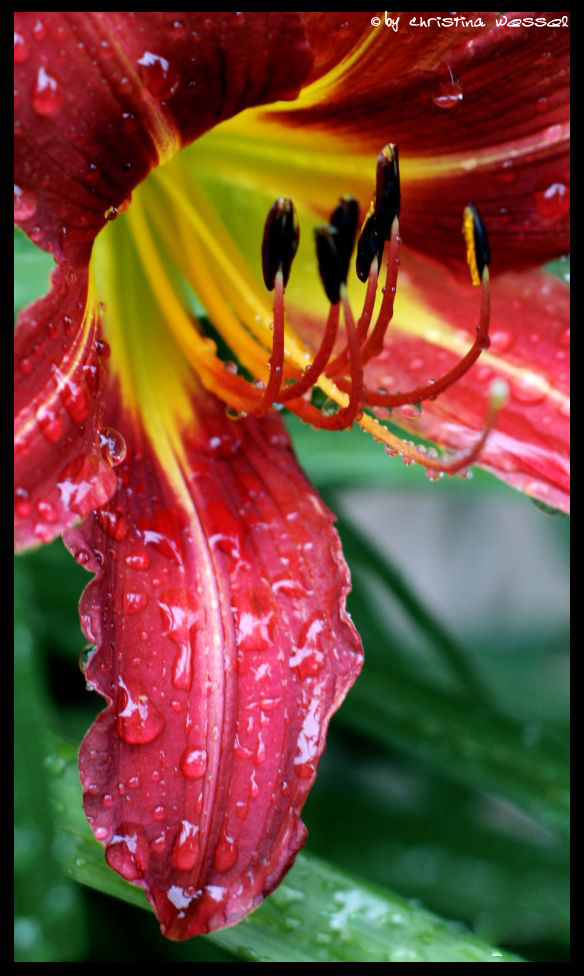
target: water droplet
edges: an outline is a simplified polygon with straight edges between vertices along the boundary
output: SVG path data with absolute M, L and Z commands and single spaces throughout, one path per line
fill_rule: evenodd
M 199 827 L 186 820 L 183 820 L 175 839 L 172 852 L 172 863 L 175 868 L 186 871 L 191 871 L 195 866 L 199 856 Z
M 180 763 L 181 769 L 183 773 L 187 778 L 196 779 L 203 777 L 207 767 L 207 753 L 205 749 L 194 749 L 189 747 L 183 752 Z
M 512 333 L 507 330 L 502 329 L 498 329 L 490 333 L 491 348 L 493 352 L 500 353 L 504 353 L 510 348 L 514 341 L 514 337 Z
M 127 452 L 127 447 L 126 442 L 122 434 L 113 428 L 109 427 L 105 427 L 100 432 L 100 446 L 102 455 L 109 463 L 112 467 L 121 463 L 125 460 Z
M 511 383 L 511 393 L 514 400 L 526 405 L 534 405 L 543 402 L 549 394 L 549 382 L 540 374 L 530 373 L 513 379 Z
M 541 179 L 536 185 L 534 196 L 536 207 L 541 217 L 547 220 L 558 220 L 568 215 L 570 210 L 570 186 L 568 182 L 560 177 Z
M 126 591 L 124 594 L 124 613 L 131 616 L 139 613 L 148 605 L 148 596 L 145 592 Z
M 164 832 L 161 832 L 151 843 L 151 850 L 156 853 L 162 853 L 166 848 L 166 836 Z
M 179 690 L 190 690 L 192 683 L 193 674 L 192 663 L 192 653 L 190 643 L 185 641 L 179 645 L 179 649 L 173 661 L 172 680 L 173 686 Z
M 30 50 L 27 42 L 22 35 L 14 31 L 14 63 L 19 64 L 23 63 L 28 58 Z
M 505 183 L 514 183 L 517 179 L 517 173 L 514 167 L 514 164 L 512 160 L 505 160 L 502 164 L 499 174 L 500 180 Z
M 120 824 L 110 844 L 106 847 L 105 856 L 110 867 L 116 871 L 128 881 L 134 881 L 144 877 L 148 866 L 149 856 L 149 849 L 144 831 L 140 826 L 131 824 Z
M 122 541 L 126 536 L 128 532 L 128 524 L 122 513 L 118 511 L 102 509 L 95 513 L 96 520 L 101 529 L 111 538 L 117 541 Z
M 65 433 L 65 422 L 62 414 L 57 412 L 51 408 L 42 407 L 37 411 L 36 418 L 41 432 L 47 441 L 53 444 L 57 443 L 61 440 Z
M 14 509 L 16 514 L 21 518 L 27 518 L 30 516 L 32 508 L 29 499 L 29 493 L 25 488 L 17 487 L 14 493 Z
M 161 56 L 146 50 L 137 62 L 140 76 L 145 86 L 151 94 L 161 98 L 170 94 L 176 83 L 176 75 L 168 60 Z
M 325 623 L 322 614 L 316 613 L 304 626 L 301 631 L 294 652 L 289 661 L 289 666 L 295 669 L 301 678 L 314 677 L 320 673 L 324 665 L 325 656 L 322 644 L 322 635 L 325 630 Z
M 91 510 L 107 502 L 115 486 L 112 482 L 113 476 L 108 466 L 98 454 L 80 455 L 64 468 L 60 474 L 57 484 L 63 506 L 69 510 L 83 516 L 87 515 Z
M 559 405 L 558 410 L 559 414 L 566 419 L 570 419 L 570 400 L 565 400 Z
M 34 25 L 32 31 L 35 40 L 40 41 L 44 39 L 46 35 L 46 29 L 44 24 L 41 20 L 37 20 Z
M 120 687 L 117 704 L 116 715 L 118 733 L 125 742 L 135 745 L 147 744 L 155 740 L 161 733 L 165 725 L 164 718 L 150 701 L 147 695 L 137 688 L 129 687 L 120 676 L 119 681 Z
M 38 514 L 44 521 L 53 524 L 57 521 L 57 512 L 53 504 L 47 500 L 41 500 L 36 503 L 35 507 Z
M 37 205 L 36 197 L 32 192 L 23 190 L 14 183 L 14 221 L 24 221 L 30 219 L 36 211 Z
M 149 568 L 150 564 L 150 558 L 145 551 L 138 551 L 126 556 L 125 562 L 130 568 L 138 570 L 145 570 Z
M 219 842 L 215 850 L 214 863 L 215 867 L 219 872 L 224 873 L 231 869 L 234 865 L 237 859 L 237 846 L 234 840 L 225 836 Z
M 463 93 L 461 85 L 455 81 L 449 81 L 440 84 L 437 88 L 432 96 L 433 103 L 439 108 L 449 110 L 462 103 L 463 99 Z
M 155 807 L 152 812 L 154 819 L 161 821 L 166 818 L 166 809 L 164 805 L 160 804 Z
M 83 379 L 76 381 L 69 377 L 64 381 L 57 379 L 60 386 L 59 396 L 69 416 L 73 422 L 79 425 L 85 422 L 89 414 L 91 407 L 91 398 L 86 384 Z
M 60 110 L 63 101 L 63 97 L 58 83 L 55 78 L 48 74 L 42 65 L 38 70 L 32 96 L 32 104 L 34 109 L 39 115 L 50 117 L 55 116 Z

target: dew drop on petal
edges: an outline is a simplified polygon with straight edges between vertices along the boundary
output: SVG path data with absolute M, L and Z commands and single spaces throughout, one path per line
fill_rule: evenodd
M 21 34 L 14 31 L 14 64 L 20 64 L 27 60 L 30 50 L 28 43 Z
M 162 731 L 165 725 L 164 719 L 149 699 L 147 695 L 132 688 L 119 677 L 120 688 L 117 703 L 116 713 L 117 731 L 121 738 L 129 744 L 138 745 L 147 744 L 155 740 Z
M 215 850 L 214 863 L 215 867 L 219 872 L 224 873 L 231 869 L 234 865 L 237 859 L 237 845 L 235 841 L 227 837 L 223 837 L 219 842 Z
M 501 329 L 497 329 L 490 333 L 491 351 L 498 353 L 503 353 L 509 350 L 514 341 L 514 337 L 512 333 L 507 330 Z
M 548 178 L 538 181 L 534 193 L 535 204 L 541 217 L 547 220 L 558 220 L 568 215 L 570 210 L 570 187 L 568 182 L 560 177 Z
M 121 433 L 113 428 L 109 427 L 105 427 L 99 432 L 100 442 L 100 447 L 102 455 L 109 463 L 112 467 L 121 463 L 125 460 L 127 452 L 127 447 L 125 439 Z
M 180 763 L 182 772 L 187 778 L 196 779 L 203 777 L 207 767 L 207 753 L 205 749 L 188 748 L 183 752 Z
M 149 856 L 149 849 L 145 834 L 142 828 L 136 825 L 128 824 L 121 824 L 109 845 L 106 847 L 105 856 L 110 867 L 116 871 L 128 881 L 134 881 L 144 877 L 148 866 Z
M 50 117 L 57 115 L 62 106 L 63 100 L 63 96 L 58 83 L 55 78 L 48 74 L 42 65 L 38 70 L 32 96 L 32 104 L 34 109 L 38 115 Z
M 96 512 L 95 516 L 98 524 L 103 531 L 111 538 L 117 541 L 122 541 L 126 536 L 128 532 L 128 524 L 121 512 L 103 509 Z
M 37 205 L 36 197 L 32 192 L 24 190 L 14 183 L 14 221 L 24 221 L 30 219 L 36 211 Z
M 125 561 L 126 565 L 133 569 L 140 570 L 147 570 L 150 565 L 150 556 L 144 551 L 138 551 L 126 556 Z
M 499 174 L 500 180 L 505 183 L 514 183 L 517 179 L 517 173 L 512 160 L 505 160 L 502 164 Z
M 463 99 L 463 93 L 461 85 L 457 82 L 453 81 L 449 81 L 440 84 L 433 93 L 432 98 L 433 103 L 438 107 L 442 109 L 449 110 L 462 103 Z
M 175 868 L 186 871 L 191 871 L 196 865 L 199 855 L 199 827 L 186 820 L 183 820 L 175 839 L 172 852 L 172 863 Z
M 141 80 L 150 93 L 160 98 L 170 94 L 176 82 L 176 75 L 167 59 L 153 52 L 145 51 L 137 62 Z
M 526 405 L 535 405 L 543 402 L 549 394 L 549 383 L 544 377 L 538 374 L 531 373 L 513 379 L 511 383 L 511 394 L 514 400 Z

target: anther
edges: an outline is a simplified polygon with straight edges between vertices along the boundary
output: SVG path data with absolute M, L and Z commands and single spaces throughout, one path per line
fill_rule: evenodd
M 381 248 L 374 211 L 372 206 L 364 222 L 359 238 L 357 246 L 356 267 L 356 272 L 359 279 L 363 282 L 367 281 L 372 263 L 375 258 L 379 258 Z
M 319 272 L 324 289 L 328 299 L 334 305 L 340 301 L 340 289 L 343 282 L 342 268 L 337 243 L 338 231 L 332 226 L 322 226 L 314 231 Z
M 483 222 L 477 210 L 471 202 L 464 210 L 463 219 L 463 233 L 466 245 L 466 256 L 473 286 L 480 286 L 484 269 L 490 265 L 490 253 L 487 235 Z
M 335 239 L 335 244 L 339 258 L 342 282 L 346 284 L 350 261 L 354 246 L 359 216 L 359 208 L 356 200 L 349 196 L 344 196 L 340 200 L 338 205 L 330 217 L 330 224 L 337 232 Z
M 274 289 L 277 272 L 282 271 L 284 288 L 288 282 L 291 266 L 298 248 L 299 238 L 299 226 L 292 201 L 287 198 L 278 198 L 271 208 L 265 222 L 261 253 L 263 277 L 266 287 L 270 292 Z
M 392 225 L 395 218 L 399 216 L 400 208 L 400 187 L 398 145 L 390 143 L 383 148 L 377 158 L 375 200 L 374 210 L 379 240 L 379 247 L 378 256 L 380 261 L 384 242 L 390 239 Z

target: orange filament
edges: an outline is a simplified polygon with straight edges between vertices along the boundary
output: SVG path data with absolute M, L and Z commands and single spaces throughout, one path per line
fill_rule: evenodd
M 363 347 L 362 354 L 364 364 L 381 353 L 386 332 L 392 318 L 396 291 L 399 263 L 399 250 L 401 242 L 398 218 L 396 217 L 392 224 L 390 241 L 386 244 L 384 252 L 386 256 L 386 280 L 383 300 L 377 321 L 371 334 Z
M 378 262 L 376 257 L 371 266 L 368 279 L 366 295 L 361 315 L 357 327 L 357 337 L 360 345 L 362 345 L 367 335 L 374 309 L 378 280 Z M 330 361 L 326 369 L 326 375 L 332 377 L 341 372 L 343 372 L 349 362 L 350 356 L 348 344 L 343 351 L 336 357 Z
M 481 280 L 481 311 L 475 339 L 471 348 L 455 367 L 450 370 L 437 380 L 405 393 L 389 394 L 368 389 L 364 389 L 364 401 L 367 406 L 383 406 L 389 408 L 410 404 L 418 404 L 425 400 L 434 398 L 456 382 L 467 372 L 480 356 L 481 352 L 489 346 L 490 342 L 488 334 L 490 315 L 490 295 L 488 270 L 485 266 Z
M 284 335 L 285 331 L 284 318 L 284 279 L 283 274 L 280 269 L 275 276 L 273 339 L 273 345 L 270 360 L 270 373 L 268 382 L 261 405 L 261 412 L 265 412 L 274 402 L 278 397 L 282 383 L 284 358 Z
M 325 415 L 312 405 L 302 400 L 290 400 L 290 407 L 299 417 L 312 425 L 321 429 L 336 430 L 346 429 L 352 426 L 361 411 L 361 405 L 363 386 L 363 367 L 360 354 L 360 350 L 356 327 L 344 286 L 341 287 L 341 295 L 349 349 L 351 376 L 351 390 L 348 404 L 333 415 Z

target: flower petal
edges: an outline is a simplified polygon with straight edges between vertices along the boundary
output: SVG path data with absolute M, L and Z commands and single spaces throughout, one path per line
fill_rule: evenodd
M 50 294 L 27 308 L 19 318 L 15 339 L 15 530 L 15 542 L 18 549 L 51 541 L 66 527 L 109 499 L 116 489 L 116 478 L 111 465 L 102 453 L 99 426 L 107 347 L 101 340 L 97 320 L 88 301 L 88 274 L 62 265 L 54 272 Z
M 109 702 L 82 744 L 80 759 L 86 813 L 96 837 L 105 844 L 108 863 L 128 880 L 145 889 L 167 937 L 181 940 L 237 922 L 261 903 L 291 865 L 307 834 L 299 815 L 313 781 L 329 720 L 361 669 L 361 643 L 343 607 L 349 583 L 332 517 L 299 472 L 279 417 L 229 422 L 218 400 L 198 400 L 194 433 L 184 440 L 184 456 L 162 470 L 138 434 L 120 471 L 120 489 L 108 507 L 65 534 L 68 547 L 97 576 L 84 592 L 80 607 L 83 631 L 96 648 L 86 664 L 86 681 Z
M 38 14 L 18 12 L 15 16 L 15 220 L 40 247 L 79 265 L 88 262 L 91 242 L 105 222 L 104 214 L 125 204 L 135 186 L 158 164 L 221 120 L 250 106 L 295 96 L 313 64 L 300 18 L 296 13 L 238 13 L 88 12 L 55 12 Z

